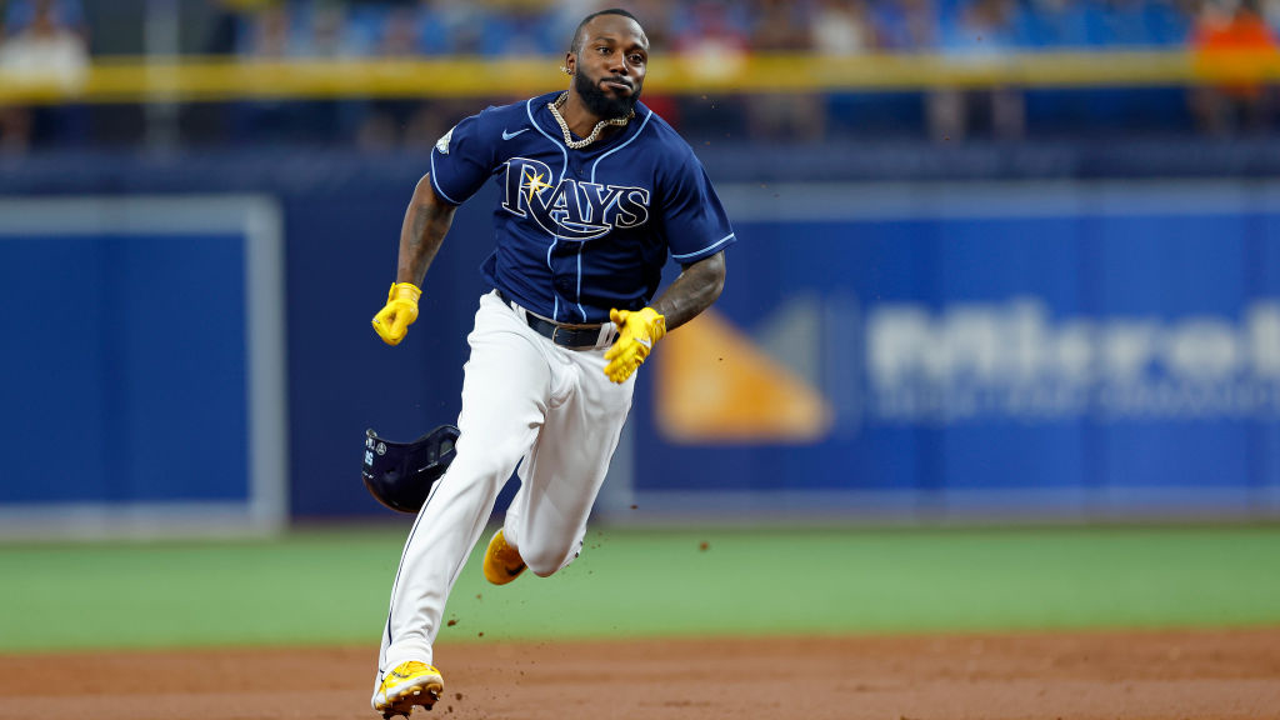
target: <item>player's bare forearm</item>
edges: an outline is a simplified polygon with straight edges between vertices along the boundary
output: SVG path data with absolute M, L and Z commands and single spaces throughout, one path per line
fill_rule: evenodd
M 397 276 L 397 282 L 409 282 L 421 288 L 427 270 L 438 251 L 452 223 L 456 207 L 440 199 L 433 190 L 429 176 L 425 174 L 418 182 L 403 221 L 400 239 Z
M 683 268 L 682 273 L 651 306 L 666 318 L 665 325 L 668 331 L 684 324 L 712 305 L 722 292 L 726 273 L 724 253 L 720 252 Z

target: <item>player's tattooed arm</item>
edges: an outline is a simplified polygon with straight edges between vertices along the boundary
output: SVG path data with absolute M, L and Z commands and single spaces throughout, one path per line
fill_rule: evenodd
M 684 267 L 680 275 L 651 306 L 666 319 L 665 325 L 668 331 L 687 322 L 712 305 L 723 291 L 726 271 L 723 251 Z
M 429 175 L 424 175 L 418 182 L 402 223 L 398 261 L 397 282 L 409 282 L 421 288 L 427 270 L 438 251 L 452 223 L 456 207 L 440 199 L 433 190 Z

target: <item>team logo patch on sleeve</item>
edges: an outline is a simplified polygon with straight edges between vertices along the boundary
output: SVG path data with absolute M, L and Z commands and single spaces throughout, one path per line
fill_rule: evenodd
M 441 137 L 437 142 L 435 146 L 436 150 L 443 155 L 449 154 L 449 149 L 452 133 L 456 126 L 452 128 Z

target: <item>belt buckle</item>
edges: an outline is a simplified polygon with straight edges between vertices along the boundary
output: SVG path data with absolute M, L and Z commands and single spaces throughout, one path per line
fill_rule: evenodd
M 557 335 L 561 329 L 561 326 L 557 324 L 552 324 L 552 331 L 549 337 L 550 341 L 554 344 L 560 345 L 557 341 Z

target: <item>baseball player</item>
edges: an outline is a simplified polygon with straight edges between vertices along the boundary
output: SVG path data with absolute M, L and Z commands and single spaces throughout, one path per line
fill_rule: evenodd
M 433 665 L 433 648 L 449 593 L 491 513 L 498 493 L 518 466 L 520 487 L 484 558 L 483 573 L 492 584 L 508 584 L 528 568 L 544 578 L 567 566 L 581 552 L 588 519 L 631 404 L 635 373 L 664 335 L 709 307 L 721 293 L 725 276 L 724 251 L 736 239 L 708 177 L 691 149 L 665 121 L 639 102 L 650 45 L 637 19 L 625 10 L 609 9 L 587 16 L 576 30 L 562 70 L 571 77 L 569 88 L 468 117 L 443 136 L 431 152 L 429 172 L 418 182 L 401 228 L 397 277 L 384 308 L 373 319 L 374 330 L 387 344 L 398 345 L 417 316 L 421 283 L 450 226 L 456 208 L 490 180 L 502 196 L 493 216 L 496 247 L 481 269 L 495 290 L 480 297 L 465 368 L 456 456 L 423 505 L 409 535 L 393 585 L 371 705 L 387 718 L 432 705 L 443 691 L 443 676 Z M 683 266 L 680 276 L 653 301 L 668 256 Z

